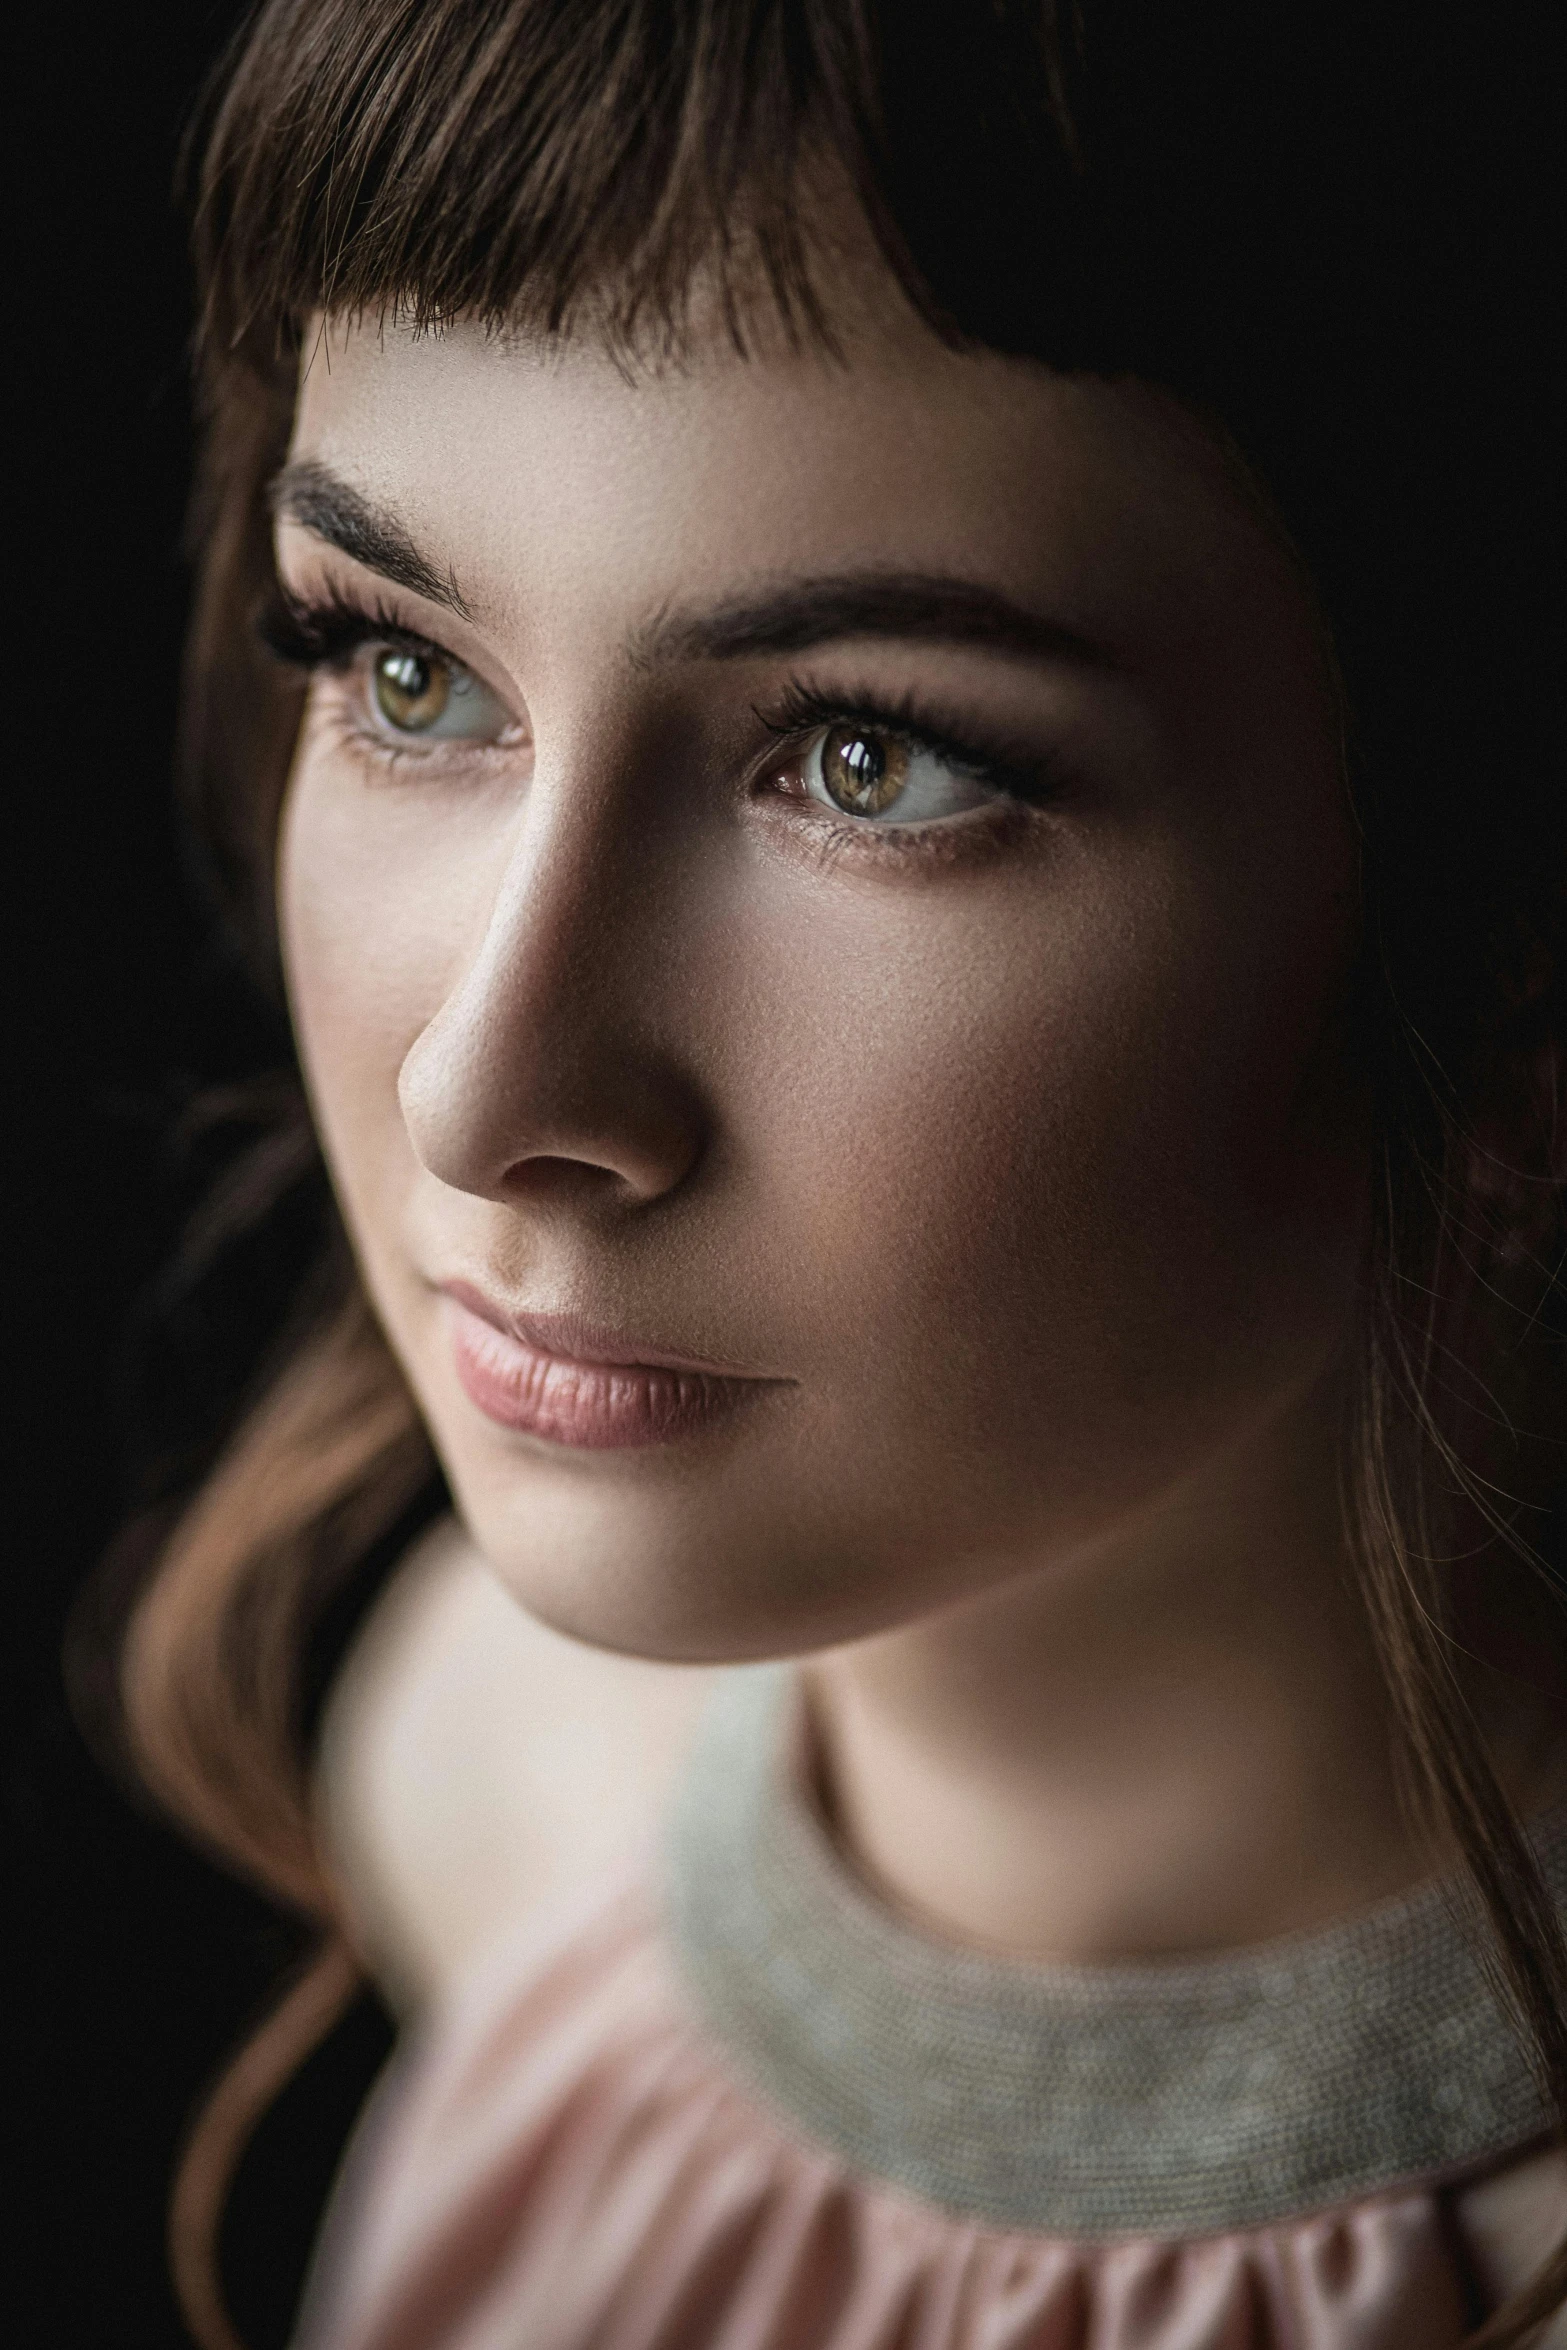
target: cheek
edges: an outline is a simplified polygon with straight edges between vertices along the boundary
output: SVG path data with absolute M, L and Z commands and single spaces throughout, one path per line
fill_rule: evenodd
M 968 1457 L 986 1473 L 1045 1455 L 1059 1495 L 1063 1450 L 1087 1466 L 1111 1447 L 1153 1458 L 1321 1354 L 1340 1326 L 1356 1264 L 1364 1171 L 1336 1088 L 1304 1093 L 1344 950 L 1339 924 L 1256 923 L 1214 899 L 1210 877 L 1154 855 L 1027 877 L 989 891 L 986 904 L 860 905 L 838 941 L 817 933 L 808 988 L 797 988 L 786 1059 L 757 1088 L 754 1113 L 779 1190 L 770 1217 L 778 1261 L 798 1264 L 818 1318 L 800 1344 L 836 1347 L 840 1395 L 874 1397 L 890 1460 L 920 1422 L 950 1460 Z

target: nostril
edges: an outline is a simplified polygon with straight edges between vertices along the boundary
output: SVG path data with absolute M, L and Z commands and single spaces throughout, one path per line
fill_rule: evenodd
M 515 1205 L 613 1205 L 622 1197 L 628 1205 L 645 1195 L 643 1187 L 630 1172 L 588 1159 L 563 1155 L 541 1154 L 522 1157 L 506 1170 L 497 1189 Z

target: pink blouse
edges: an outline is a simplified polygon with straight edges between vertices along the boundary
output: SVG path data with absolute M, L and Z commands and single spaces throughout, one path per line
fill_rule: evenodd
M 1454 2350 L 1489 2303 L 1454 2191 L 1539 2138 L 1544 2116 L 1441 1888 L 1431 1888 L 1338 1928 L 1195 1964 L 1035 1969 L 939 1948 L 881 1911 L 833 1851 L 801 1788 L 785 1678 L 747 1673 L 694 1766 L 667 1855 L 572 1912 L 500 1946 L 398 2060 L 366 2111 L 318 2252 L 298 2350 Z M 1559 1828 L 1544 1855 L 1554 1881 L 1564 1873 Z

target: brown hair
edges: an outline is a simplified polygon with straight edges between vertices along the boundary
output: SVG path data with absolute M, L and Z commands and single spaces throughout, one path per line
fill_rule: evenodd
M 737 346 L 759 299 L 797 336 L 832 340 L 809 225 L 816 186 L 847 183 L 907 300 L 948 341 L 1159 382 L 1224 427 L 1282 516 L 1325 612 L 1344 692 L 1349 773 L 1363 839 L 1364 939 L 1355 1002 L 1382 1135 L 1354 1425 L 1346 1432 L 1345 1522 L 1382 1654 L 1412 1799 L 1469 1872 L 1498 1982 L 1559 2119 L 1567 2119 L 1567 1954 L 1554 1908 L 1474 1722 L 1459 1635 L 1477 1588 L 1483 1614 L 1527 1616 L 1549 1530 L 1506 1493 L 1544 1494 L 1558 1467 L 1551 1439 L 1498 1439 L 1508 1400 L 1538 1421 L 1559 1388 L 1551 1299 L 1563 1226 L 1561 714 L 1548 695 L 1547 357 L 1524 255 L 1548 153 L 1544 19 L 1518 10 L 1478 48 L 1471 10 L 1429 9 L 1411 62 L 1386 7 L 1286 0 L 1243 14 L 1171 0 L 930 0 L 917 10 L 875 0 L 267 0 L 216 82 L 198 145 L 196 232 L 206 442 L 193 528 L 200 574 L 187 677 L 183 783 L 219 913 L 264 986 L 277 987 L 271 863 L 300 694 L 256 637 L 272 584 L 268 488 L 286 449 L 301 338 L 321 311 L 600 334 L 625 353 L 678 346 L 697 272 L 717 283 Z M 312 1839 L 298 1659 L 325 1599 L 431 1473 L 410 1395 L 345 1261 L 337 1292 L 263 1390 L 142 1589 L 124 1644 L 123 1698 L 131 1746 L 164 1804 L 211 1847 L 323 1926 L 322 1957 L 208 2108 L 175 2191 L 175 2264 L 190 2321 L 208 2350 L 232 2343 L 213 2269 L 215 2215 L 245 2127 L 352 1979 L 332 1889 Z M 1474 2341 L 1516 2345 L 1567 2295 L 1567 2251 Z

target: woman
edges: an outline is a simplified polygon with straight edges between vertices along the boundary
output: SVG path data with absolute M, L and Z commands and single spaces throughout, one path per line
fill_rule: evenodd
M 126 1637 L 127 1719 L 151 1781 L 201 1835 L 335 1929 L 322 1959 L 198 2136 L 175 2218 L 188 2300 L 212 2342 L 225 2325 L 198 2247 L 242 2110 L 367 1954 L 420 2013 L 344 2176 L 303 2325 L 319 2345 L 1194 2345 L 1521 2344 L 1563 2300 L 1562 1639 L 1546 1557 L 1557 1477 L 1561 824 L 1548 672 L 1542 356 L 1517 233 L 1544 150 L 1525 23 L 1478 58 L 1455 16 L 1402 59 L 1375 11 L 1280 8 L 1242 34 L 1186 7 L 881 11 L 843 1 L 272 0 L 232 62 L 209 131 L 198 216 L 209 433 L 187 771 L 235 924 L 284 985 L 351 1255 L 170 1544 Z M 454 1504 L 401 1567 L 331 1701 L 322 1774 L 296 1741 L 299 1658 L 324 1599 L 429 1490 L 434 1449 Z

